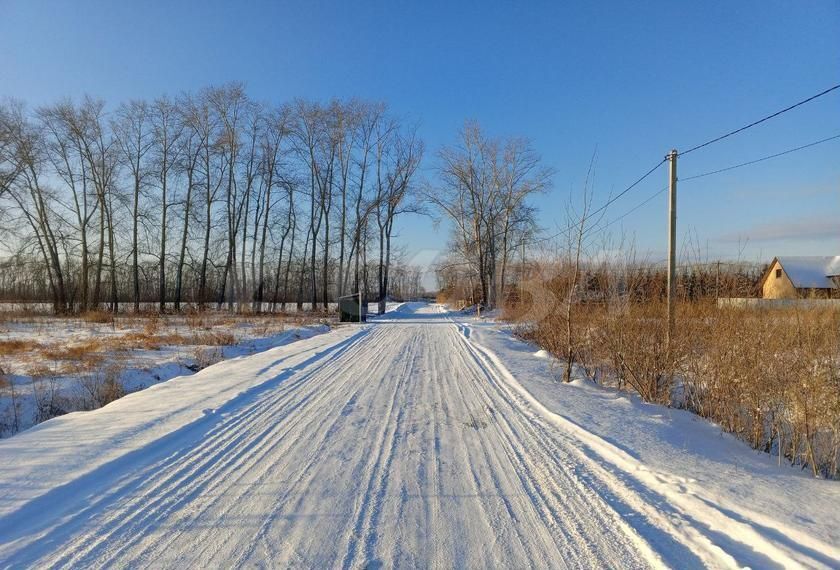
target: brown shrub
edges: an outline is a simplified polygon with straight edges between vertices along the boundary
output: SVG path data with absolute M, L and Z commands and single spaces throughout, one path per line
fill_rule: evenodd
M 662 317 L 665 311 L 664 305 L 657 303 L 644 304 L 627 304 L 619 307 L 593 309 L 583 348 L 579 353 L 582 366 L 596 366 L 600 363 L 607 363 L 620 389 L 627 385 L 640 394 L 644 400 L 669 405 L 674 381 L 674 364 L 680 353 L 679 338 L 672 339 L 670 347 L 666 342 L 667 323 Z
M 726 430 L 739 436 L 755 448 L 774 453 L 804 467 L 809 467 L 815 475 L 838 476 L 838 453 L 840 449 L 840 369 L 837 364 L 840 353 L 840 312 L 834 310 L 793 308 L 781 310 L 721 310 L 694 323 L 692 351 L 683 368 L 687 408 L 718 423 Z
M 114 321 L 114 314 L 103 310 L 90 310 L 92 311 L 87 311 L 79 315 L 82 320 L 89 323 L 106 324 L 112 324 Z
M 66 345 L 51 345 L 41 348 L 40 352 L 46 359 L 57 361 L 76 361 L 99 362 L 105 357 L 102 353 L 106 346 L 103 340 L 96 338 L 92 338 Z
M 231 333 L 218 331 L 210 331 L 208 332 L 194 334 L 190 339 L 189 344 L 207 346 L 229 346 L 235 344 L 236 340 L 235 336 Z
M 41 345 L 37 342 L 33 340 L 7 339 L 9 340 L 0 340 L 0 356 L 10 356 L 26 352 L 29 352 L 38 349 Z
M 93 409 L 101 407 L 125 395 L 125 390 L 120 380 L 122 369 L 119 365 L 110 365 L 96 369 L 90 373 L 79 376 L 78 380 L 81 390 L 82 404 L 85 409 Z
M 756 448 L 810 469 L 816 476 L 839 477 L 840 450 L 840 311 L 822 308 L 764 309 L 719 309 L 707 299 L 677 306 L 675 331 L 669 347 L 665 342 L 666 324 L 664 303 L 658 300 L 634 301 L 613 298 L 574 303 L 572 313 L 574 335 L 569 338 L 564 307 L 558 307 L 536 321 L 519 323 L 519 333 L 554 354 L 564 364 L 571 348 L 575 369 L 591 379 L 634 390 L 648 401 L 683 407 L 709 419 Z M 504 311 L 506 315 L 531 315 L 521 307 Z
M 211 349 L 200 347 L 193 352 L 193 365 L 187 366 L 194 371 L 198 371 L 221 361 L 222 359 L 222 354 L 220 348 L 211 348 Z
M 157 313 L 150 313 L 145 320 L 144 329 L 144 333 L 148 336 L 154 336 L 159 332 L 161 328 L 162 320 Z

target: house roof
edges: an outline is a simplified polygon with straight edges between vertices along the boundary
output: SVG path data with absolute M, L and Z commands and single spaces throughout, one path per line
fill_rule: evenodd
M 840 275 L 840 256 L 784 256 L 775 258 L 780 264 L 795 288 L 812 289 L 837 289 L 838 285 L 831 277 Z

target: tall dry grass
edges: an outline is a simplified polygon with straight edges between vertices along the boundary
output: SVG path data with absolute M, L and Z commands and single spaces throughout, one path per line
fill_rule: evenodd
M 647 295 L 623 286 L 610 291 L 599 288 L 593 280 L 577 293 L 571 312 L 574 334 L 569 336 L 564 303 L 534 310 L 535 303 L 544 305 L 546 301 L 525 293 L 523 299 L 506 304 L 502 316 L 516 323 L 520 335 L 553 353 L 563 363 L 571 352 L 576 376 L 636 392 L 646 401 L 685 408 L 714 422 L 755 448 L 809 470 L 816 476 L 840 478 L 840 311 L 817 307 L 720 309 L 709 296 L 683 297 L 677 308 L 675 332 L 669 347 L 666 343 L 665 305 L 659 294 Z M 530 289 L 550 291 L 549 299 L 568 299 L 562 279 L 554 278 Z

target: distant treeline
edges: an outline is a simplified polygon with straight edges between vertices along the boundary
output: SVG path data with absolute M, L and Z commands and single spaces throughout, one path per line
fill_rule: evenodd
M 324 307 L 339 295 L 360 289 L 372 300 L 420 294 L 420 272 L 401 263 L 391 244 L 396 220 L 403 212 L 421 210 L 415 197 L 415 177 L 424 149 L 413 128 L 388 112 L 385 104 L 355 100 L 320 103 L 301 100 L 275 105 L 259 103 L 249 98 L 240 84 L 233 84 L 153 101 L 133 100 L 110 109 L 100 100 L 65 101 L 28 111 L 21 102 L 0 102 L 0 239 L 5 249 L 0 270 L 0 296 L 7 300 L 51 300 L 56 313 L 106 307 L 115 311 L 124 302 L 139 310 L 141 302 L 156 300 L 161 309 L 187 302 L 243 307 L 280 307 L 290 302 Z
M 663 301 L 667 295 L 667 272 L 663 266 L 644 263 L 589 262 L 580 263 L 574 285 L 576 302 L 585 303 L 611 303 L 618 298 L 632 302 Z M 760 297 L 760 279 L 765 268 L 757 264 L 722 262 L 710 262 L 678 267 L 676 283 L 677 299 L 684 302 L 714 299 L 721 297 Z M 557 303 L 567 300 L 572 281 L 570 277 L 575 271 L 574 264 L 567 259 L 560 258 L 550 263 L 528 261 L 511 263 L 504 291 L 506 303 L 518 303 L 521 294 L 537 286 L 551 289 Z M 473 303 L 481 300 L 481 288 L 476 280 L 470 280 L 459 267 L 437 271 L 443 298 L 447 300 L 462 300 Z

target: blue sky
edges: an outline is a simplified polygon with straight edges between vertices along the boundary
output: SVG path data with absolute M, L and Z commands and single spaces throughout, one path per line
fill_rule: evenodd
M 465 118 L 477 119 L 491 135 L 527 135 L 555 173 L 553 191 L 538 199 L 542 225 L 550 231 L 562 218 L 569 195 L 580 191 L 590 157 L 597 148 L 596 204 L 627 186 L 674 147 L 683 149 L 749 122 L 840 82 L 840 5 L 839 1 L 771 2 L 432 2 L 141 2 L 0 0 L 0 96 L 12 96 L 36 105 L 90 93 L 113 104 L 131 98 L 172 94 L 233 80 L 244 81 L 253 97 L 278 102 L 298 96 L 319 99 L 354 96 L 387 101 L 395 112 L 418 122 L 428 150 L 423 174 L 433 180 L 434 154 L 439 145 L 453 142 Z M 681 242 L 690 234 L 711 257 L 733 258 L 746 238 L 743 255 L 751 259 L 782 254 L 840 254 L 840 140 L 793 155 L 680 185 L 679 230 Z M 680 160 L 680 175 L 685 176 L 753 159 L 840 133 L 840 96 L 839 92 Z M 661 258 L 667 225 L 664 194 L 612 227 L 634 237 L 639 250 Z M 414 217 L 403 222 L 400 239 L 412 250 L 444 247 L 446 230 L 432 231 L 429 220 Z M 620 216 L 667 183 L 665 168 L 609 208 L 608 219 Z

